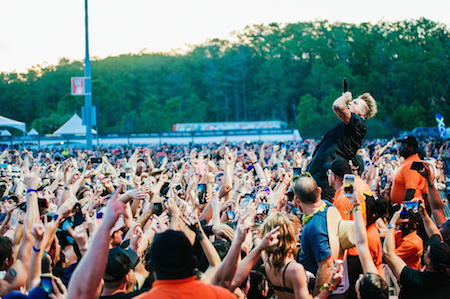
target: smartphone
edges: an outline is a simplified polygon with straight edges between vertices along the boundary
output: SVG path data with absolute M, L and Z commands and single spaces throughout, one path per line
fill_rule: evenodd
M 126 177 L 126 173 L 124 172 L 120 172 L 119 177 L 120 177 L 125 179 Z
M 410 168 L 411 170 L 415 170 L 419 171 L 423 169 L 424 167 L 423 162 L 419 161 L 413 161 Z
M 354 175 L 346 174 L 344 176 L 344 191 L 343 195 L 346 197 L 351 197 L 353 194 L 354 193 L 355 177 Z
M 205 204 L 206 202 L 206 184 L 202 183 L 200 185 L 199 183 L 197 187 L 198 193 L 199 203 L 201 204 Z
M 91 160 L 90 160 L 92 164 L 98 164 L 102 163 L 102 158 L 91 158 Z
M 387 182 L 387 175 L 381 175 L 380 178 L 380 185 L 382 189 L 383 187 L 383 190 L 386 186 Z
M 270 208 L 269 204 L 259 202 L 261 203 L 258 203 L 256 215 L 255 220 L 255 224 L 257 225 L 261 225 L 266 217 L 268 213 Z
M 40 279 L 41 277 L 41 286 L 47 294 L 55 293 L 54 292 L 52 282 L 53 277 L 52 274 L 48 273 L 44 273 L 46 274 L 41 274 Z
M 174 189 L 176 189 L 174 190 L 178 192 L 182 190 L 182 186 L 179 184 L 177 185 L 176 185 Z
M 418 213 L 419 203 L 420 202 L 416 202 L 406 201 L 402 203 L 406 206 L 405 207 L 406 212 L 411 211 L 415 213 Z
M 234 221 L 235 215 L 234 211 L 227 211 L 227 215 L 229 220 Z
M 205 172 L 205 169 L 204 162 L 202 161 L 198 161 L 197 163 L 199 170 L 199 172 L 202 176 Z
M 343 91 L 344 93 L 347 92 L 347 80 L 344 76 L 343 83 Z
M 295 178 L 300 176 L 301 174 L 301 167 L 293 167 L 293 177 Z
M 155 215 L 159 216 L 161 215 L 163 211 L 162 207 L 162 203 L 158 202 L 160 203 L 154 203 L 154 211 Z

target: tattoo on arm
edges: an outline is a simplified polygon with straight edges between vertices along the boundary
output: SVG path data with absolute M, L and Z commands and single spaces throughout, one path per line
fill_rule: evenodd
M 12 277 L 15 278 L 17 276 L 17 272 L 13 269 L 9 269 L 11 270 L 8 270 L 8 274 Z

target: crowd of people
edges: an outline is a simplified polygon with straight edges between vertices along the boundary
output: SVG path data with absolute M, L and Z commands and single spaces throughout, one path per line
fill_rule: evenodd
M 366 128 L 365 121 L 376 114 L 376 103 L 368 93 L 354 99 L 348 91 L 334 102 L 333 109 L 341 121 L 318 142 L 231 143 L 147 146 L 122 146 L 81 149 L 74 147 L 35 150 L 5 148 L 0 157 L 0 259 L 1 265 L 0 294 L 2 298 L 316 298 L 389 298 L 392 294 L 404 298 L 449 298 L 450 226 L 444 211 L 447 191 L 443 159 L 450 156 L 449 144 L 434 140 L 419 141 L 410 136 L 400 140 L 364 140 Z

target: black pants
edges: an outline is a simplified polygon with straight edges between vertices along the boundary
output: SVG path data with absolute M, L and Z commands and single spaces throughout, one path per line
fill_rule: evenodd
M 333 198 L 335 194 L 335 190 L 330 186 L 329 185 L 326 170 L 322 170 L 319 172 L 312 173 L 312 175 L 316 182 L 319 187 L 321 187 L 322 191 L 321 198 L 330 202 L 331 204 Z

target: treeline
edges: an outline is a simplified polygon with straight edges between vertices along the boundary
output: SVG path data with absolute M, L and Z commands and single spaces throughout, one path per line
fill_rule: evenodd
M 254 25 L 234 34 L 233 42 L 215 39 L 201 45 L 196 45 L 185 55 L 145 53 L 123 55 L 92 61 L 92 75 L 93 105 L 99 103 L 99 132 L 136 132 L 169 131 L 176 122 L 282 120 L 299 129 L 302 136 L 319 138 L 338 118 L 331 112 L 331 103 L 342 91 L 342 78 L 347 77 L 349 90 L 355 95 L 369 91 L 378 101 L 379 114 L 369 123 L 368 137 L 389 137 L 418 126 L 435 126 L 434 112 L 440 112 L 445 116 L 450 116 L 450 109 L 443 98 L 450 98 L 448 83 L 450 79 L 449 53 L 450 49 L 450 34 L 447 26 L 425 19 L 396 22 L 363 23 L 359 25 L 319 21 L 291 24 Z M 25 73 L 2 73 L 0 80 L 0 114 L 27 122 L 29 128 L 34 127 L 41 133 L 51 133 L 84 105 L 84 97 L 73 97 L 70 93 L 70 77 L 83 76 L 83 62 L 61 59 L 58 65 L 49 67 L 34 66 Z

